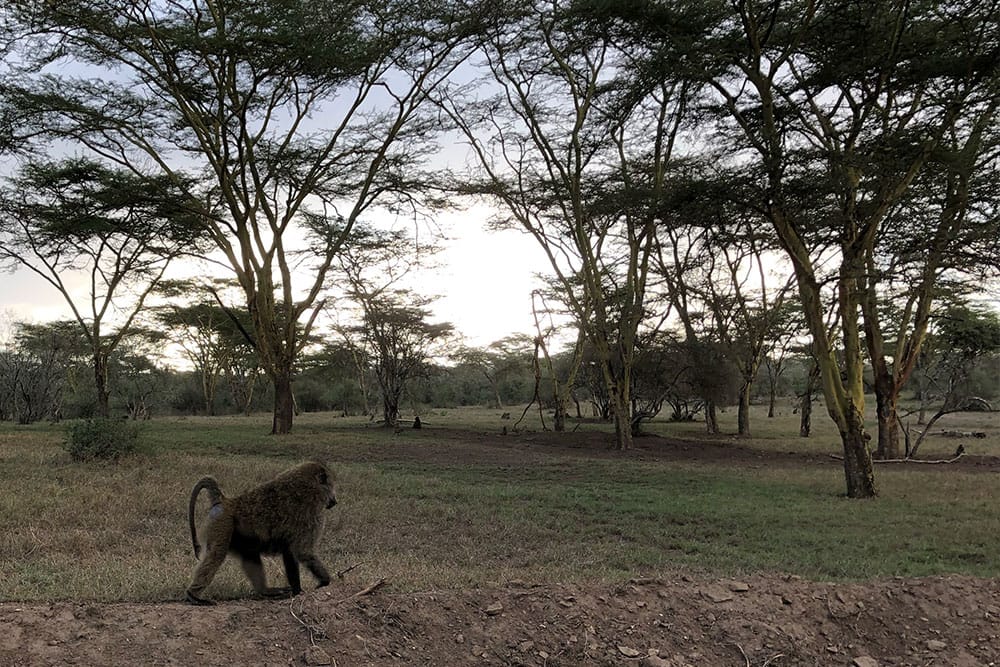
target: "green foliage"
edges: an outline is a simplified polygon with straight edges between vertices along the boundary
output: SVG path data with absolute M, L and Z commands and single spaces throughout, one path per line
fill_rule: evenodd
M 994 312 L 961 306 L 956 306 L 947 310 L 938 325 L 941 336 L 952 349 L 970 358 L 1000 350 L 1000 317 Z
M 74 461 L 80 462 L 95 460 L 117 460 L 134 452 L 138 443 L 139 428 L 133 423 L 116 419 L 94 418 L 73 423 L 67 429 L 67 437 L 63 445 Z

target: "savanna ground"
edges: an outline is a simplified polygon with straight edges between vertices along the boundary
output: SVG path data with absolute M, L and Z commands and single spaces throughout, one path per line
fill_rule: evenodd
M 654 423 L 629 454 L 609 451 L 608 426 L 584 420 L 562 435 L 541 430 L 537 415 L 517 434 L 495 409 L 426 412 L 422 430 L 369 428 L 362 419 L 303 414 L 290 437 L 267 436 L 268 417 L 160 418 L 144 425 L 140 453 L 116 464 L 74 464 L 60 447 L 64 425 L 0 426 L 0 665 L 393 665 L 775 665 L 1000 665 L 1000 412 L 946 416 L 934 429 L 982 431 L 986 438 L 930 437 L 921 450 L 924 459 L 949 458 L 960 442 L 969 453 L 955 464 L 880 464 L 880 499 L 872 501 L 845 500 L 836 437 L 822 412 L 816 415 L 812 439 L 797 438 L 797 417 L 786 408 L 775 420 L 754 414 L 754 438 L 705 437 L 702 425 Z M 196 608 L 179 603 L 194 563 L 185 520 L 189 488 L 202 474 L 214 474 L 228 493 L 236 493 L 307 457 L 322 457 L 336 469 L 338 498 L 319 552 L 331 570 L 343 572 L 330 586 L 286 601 L 255 601 L 236 563 L 228 562 L 206 593 L 220 602 L 216 607 Z M 732 411 L 722 414 L 723 429 L 736 430 Z M 280 582 L 280 563 L 269 562 L 269 576 Z

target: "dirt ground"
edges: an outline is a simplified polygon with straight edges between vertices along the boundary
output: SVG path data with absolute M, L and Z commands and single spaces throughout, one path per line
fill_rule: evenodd
M 0 603 L 0 667 L 55 665 L 431 665 L 640 665 L 648 667 L 776 667 L 798 665 L 872 667 L 939 665 L 953 667 L 1000 665 L 1000 580 L 953 576 L 918 579 L 889 579 L 858 583 L 816 583 L 792 576 L 755 576 L 742 580 L 701 579 L 682 573 L 663 573 L 659 578 L 636 580 L 616 588 L 512 581 L 502 588 L 411 593 L 394 590 L 392 581 L 366 581 L 354 571 L 327 587 L 286 601 L 229 600 L 203 609 L 180 604 Z M 737 465 L 840 465 L 826 456 L 760 452 L 723 442 L 717 446 L 654 438 L 640 440 L 631 456 L 660 459 L 723 458 Z M 462 457 L 529 464 L 542 447 L 549 458 L 559 446 L 542 433 L 512 440 L 467 434 L 454 435 L 464 441 Z M 456 452 L 437 434 L 420 447 L 383 448 L 377 457 L 396 458 L 413 454 L 425 460 L 453 460 Z M 967 470 L 995 473 L 1000 465 L 995 457 L 969 457 L 957 463 Z M 589 456 L 605 456 L 600 439 L 574 439 Z M 579 455 L 567 446 L 565 455 Z
M 744 580 L 698 580 L 683 575 L 635 581 L 617 588 L 534 585 L 516 581 L 501 589 L 396 593 L 389 582 L 367 591 L 375 582 L 351 581 L 350 575 L 328 587 L 288 601 L 227 601 L 206 609 L 177 604 L 0 604 L 0 664 L 7 666 L 66 665 L 418 665 L 528 665 L 765 666 L 814 665 L 971 667 L 1000 664 L 1000 582 L 962 577 L 895 579 L 857 584 L 823 584 L 790 577 L 754 577 Z

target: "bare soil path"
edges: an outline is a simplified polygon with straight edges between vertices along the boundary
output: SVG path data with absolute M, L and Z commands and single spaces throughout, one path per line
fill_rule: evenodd
M 0 666 L 83 665 L 518 665 L 783 666 L 796 665 L 917 666 L 938 665 L 956 667 L 1000 665 L 1000 582 L 960 577 L 878 581 L 859 584 L 825 584 L 790 578 L 754 576 L 746 580 L 702 580 L 682 576 L 638 580 L 616 588 L 544 585 L 516 581 L 504 589 L 395 593 L 390 582 L 360 597 L 367 584 L 347 579 L 289 601 L 224 601 L 211 608 L 196 608 L 177 603 L 147 604 L 0 604 Z

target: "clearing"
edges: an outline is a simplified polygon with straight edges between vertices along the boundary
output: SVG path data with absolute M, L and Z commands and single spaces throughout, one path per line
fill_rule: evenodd
M 395 665 L 612 665 L 777 667 L 795 665 L 912 666 L 943 665 L 954 667 L 1000 665 L 1000 582 L 994 576 L 997 555 L 965 549 L 955 557 L 969 559 L 973 570 L 951 575 L 948 565 L 932 576 L 879 575 L 862 582 L 835 576 L 836 582 L 742 564 L 721 575 L 719 563 L 688 567 L 701 551 L 677 552 L 675 565 L 652 566 L 645 555 L 628 556 L 643 546 L 633 526 L 622 528 L 619 545 L 598 544 L 602 561 L 620 559 L 619 566 L 594 576 L 564 577 L 553 563 L 537 567 L 544 545 L 524 556 L 499 528 L 495 538 L 517 557 L 530 557 L 523 579 L 515 565 L 484 577 L 469 569 L 473 585 L 434 585 L 442 576 L 428 569 L 431 585 L 421 586 L 421 565 L 408 569 L 402 556 L 384 551 L 410 523 L 395 523 L 398 510 L 374 517 L 387 494 L 378 484 L 432 503 L 457 497 L 463 487 L 517 504 L 517 493 L 482 491 L 483 481 L 503 471 L 526 495 L 546 465 L 588 488 L 587 474 L 638 465 L 619 485 L 659 470 L 749 475 L 740 482 L 748 486 L 760 475 L 839 482 L 839 463 L 815 448 L 795 452 L 782 447 L 753 447 L 726 437 L 711 443 L 658 435 L 638 439 L 636 449 L 625 456 L 605 449 L 608 439 L 600 430 L 561 435 L 538 431 L 502 436 L 497 428 L 435 429 L 400 433 L 374 448 L 369 433 L 341 430 L 329 442 L 364 441 L 342 449 L 325 443 L 319 418 L 302 424 L 300 440 L 242 440 L 228 450 L 203 454 L 221 461 L 236 451 L 251 457 L 273 457 L 276 446 L 289 446 L 294 456 L 323 452 L 370 516 L 346 521 L 336 528 L 333 569 L 349 569 L 330 586 L 286 601 L 250 601 L 238 576 L 210 591 L 221 602 L 215 607 L 195 608 L 173 601 L 118 602 L 94 600 L 85 590 L 56 601 L 59 589 L 58 569 L 29 544 L 44 543 L 57 553 L 57 539 L 17 528 L 4 550 L 21 554 L 12 563 L 34 568 L 37 589 L 15 589 L 0 606 L 0 665 Z M 979 485 L 988 500 L 1000 477 L 1000 457 L 981 451 L 950 465 L 880 467 L 880 476 L 895 495 L 908 499 L 909 487 L 930 488 L 936 479 L 958 479 L 958 488 Z M 9 440 L 0 442 L 5 481 L 14 484 L 44 463 L 58 469 L 59 483 L 74 470 L 53 451 L 33 448 L 37 462 Z M 191 563 L 184 551 L 182 517 L 171 509 L 164 539 L 176 544 L 177 565 L 164 556 L 167 581 L 122 597 L 149 600 L 149 590 L 179 592 Z M 87 468 L 81 475 L 135 478 L 164 454 L 157 449 L 122 472 L 111 466 Z M 444 563 L 459 540 L 446 532 L 456 518 L 451 515 L 436 540 L 416 534 Z M 818 502 L 865 513 L 897 501 L 850 502 L 824 490 Z M 219 464 L 186 452 L 173 460 L 179 480 L 192 478 L 191 470 Z M 433 490 L 422 476 L 412 490 L 392 475 L 433 474 L 436 481 L 450 470 L 458 483 Z M 814 554 L 802 554 L 802 572 L 812 563 L 845 558 L 819 540 Z M 710 505 L 727 496 L 697 485 L 698 498 Z M 164 420 L 176 443 L 185 422 Z M 495 514 L 512 531 L 522 530 L 511 517 Z M 996 503 L 989 502 L 993 515 L 978 530 L 996 525 Z M 718 549 L 733 539 L 715 530 Z M 581 492 L 580 507 L 600 507 Z M 760 483 L 783 494 L 770 476 Z M 207 423 L 190 420 L 192 434 Z M 939 520 L 922 508 L 929 526 Z M 886 541 L 901 539 L 886 527 Z M 692 528 L 671 518 L 678 531 Z M 23 455 L 24 469 L 13 465 Z

